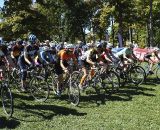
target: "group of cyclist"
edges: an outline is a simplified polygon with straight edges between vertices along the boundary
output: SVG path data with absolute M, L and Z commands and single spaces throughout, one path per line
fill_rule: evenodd
M 80 81 L 79 86 L 80 89 L 83 90 L 86 88 L 85 83 L 86 78 L 89 74 L 90 76 L 91 80 L 94 75 L 94 69 L 92 69 L 98 65 L 102 65 L 106 67 L 111 63 L 119 63 L 124 72 L 126 69 L 128 64 L 130 64 L 136 60 L 138 60 L 138 57 L 136 57 L 133 51 L 134 46 L 131 44 L 127 44 L 125 47 L 121 48 L 113 48 L 112 44 L 108 43 L 105 41 L 101 41 L 94 44 L 86 45 L 81 42 L 73 48 L 68 47 L 70 46 L 64 46 L 62 43 L 61 45 L 49 44 L 49 43 L 48 39 L 43 46 L 40 45 L 38 40 L 36 36 L 34 34 L 30 34 L 28 37 L 28 42 L 24 44 L 24 43 L 21 39 L 17 39 L 16 44 L 12 46 L 10 50 L 8 50 L 6 45 L 1 44 L 0 47 L 0 68 L 2 72 L 7 66 L 8 70 L 10 67 L 14 67 L 18 66 L 20 70 L 21 74 L 21 90 L 23 91 L 27 91 L 27 82 L 26 84 L 27 70 L 28 68 L 32 68 L 36 66 L 48 64 L 54 64 L 55 72 L 58 77 L 57 90 L 55 93 L 59 96 L 61 95 L 61 87 L 63 82 L 64 74 L 66 74 L 70 72 L 69 68 L 70 66 L 71 61 L 72 61 L 72 65 L 79 66 L 81 66 L 83 73 L 83 75 Z M 152 53 L 159 59 L 160 59 L 159 54 L 158 56 L 159 49 L 156 48 Z M 150 55 L 152 54 L 147 54 L 146 57 L 146 61 L 150 61 Z M 151 69 L 153 63 L 151 62 L 150 72 L 152 72 Z M 0 77 L 2 77 L 2 73 L 1 73 Z M 89 69 L 90 71 L 91 69 L 90 74 L 89 73 Z M 10 56 L 11 58 L 8 57 Z

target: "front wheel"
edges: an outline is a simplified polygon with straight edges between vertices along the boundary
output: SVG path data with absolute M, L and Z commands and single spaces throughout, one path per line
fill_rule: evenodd
M 35 76 L 30 82 L 29 86 L 31 95 L 33 96 L 36 101 L 46 101 L 48 99 L 50 91 L 48 81 L 47 83 L 47 79 L 46 81 L 45 78 L 41 76 Z
M 113 71 L 109 71 L 107 74 L 109 78 L 110 77 L 111 80 L 113 84 L 112 90 L 113 88 L 112 92 L 118 91 L 120 86 L 120 79 L 119 75 L 115 72 Z
M 5 113 L 8 117 L 12 117 L 13 111 L 13 99 L 11 91 L 7 84 L 2 84 L 1 88 L 2 86 L 1 91 L 1 96 L 3 109 Z
M 138 85 L 142 84 L 146 77 L 146 74 L 144 69 L 140 66 L 136 66 L 132 68 L 131 69 L 129 72 L 129 74 L 131 82 L 135 84 L 136 85 Z
M 79 102 L 80 95 L 80 91 L 78 85 L 79 85 L 80 73 L 81 72 L 76 71 L 74 72 L 73 72 L 70 78 L 72 78 L 70 80 L 69 91 L 68 92 L 69 96 L 69 100 L 71 103 L 72 104 L 76 106 L 78 106 Z
M 156 76 L 159 81 L 160 79 L 160 67 L 158 67 L 158 69 L 156 71 Z

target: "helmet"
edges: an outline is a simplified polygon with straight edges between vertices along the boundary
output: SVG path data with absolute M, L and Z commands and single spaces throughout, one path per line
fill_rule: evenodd
M 35 43 L 37 39 L 37 37 L 35 35 L 31 34 L 28 36 L 28 38 L 31 43 Z
M 154 48 L 155 51 L 159 51 L 160 49 L 157 47 Z
M 82 45 L 82 50 L 85 51 L 87 51 L 89 49 L 88 45 L 84 45 L 83 47 Z
M 67 52 L 71 52 L 73 47 L 74 50 L 73 46 L 69 45 L 67 45 L 66 44 L 65 49 Z
M 99 43 L 95 46 L 100 49 L 101 48 L 104 46 L 100 43 Z
M 105 48 L 107 47 L 107 43 L 109 42 L 106 41 L 101 41 L 101 43 L 104 49 Z
M 23 43 L 22 39 L 18 38 L 16 41 L 16 43 L 18 43 L 20 45 L 24 44 Z
M 43 49 L 41 50 L 46 51 L 50 51 L 50 48 L 47 46 L 45 46 L 41 48 Z
M 113 45 L 110 43 L 108 43 L 107 46 L 107 48 L 113 48 Z
M 55 49 L 56 49 L 56 45 L 54 44 L 50 44 L 50 48 Z

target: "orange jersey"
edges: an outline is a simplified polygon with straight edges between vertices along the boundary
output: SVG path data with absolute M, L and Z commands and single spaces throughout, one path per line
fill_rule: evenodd
M 66 61 L 71 59 L 71 58 L 75 59 L 76 58 L 74 54 L 72 53 L 67 54 L 66 51 L 67 50 L 62 49 L 64 50 L 59 51 L 58 56 L 60 59 L 61 60 L 66 60 Z

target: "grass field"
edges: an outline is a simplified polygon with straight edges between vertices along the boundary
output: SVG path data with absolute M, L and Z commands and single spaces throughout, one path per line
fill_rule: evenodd
M 54 97 L 52 91 L 50 97 L 45 103 L 41 103 L 33 101 L 32 97 L 30 97 L 26 94 L 14 93 L 14 104 L 15 102 L 13 118 L 11 119 L 7 119 L 4 114 L 1 105 L 0 112 L 0 129 L 5 129 L 28 130 L 63 130 L 160 130 L 160 87 L 159 83 L 158 83 L 151 79 L 147 79 L 147 84 L 142 85 L 137 88 L 131 85 L 121 88 L 119 92 L 115 94 L 110 97 L 106 98 L 106 100 L 102 100 L 95 95 L 89 96 L 84 94 L 81 98 L 81 101 L 79 107 L 75 107 L 69 104 L 66 99 L 66 96 L 64 96 L 60 99 Z

